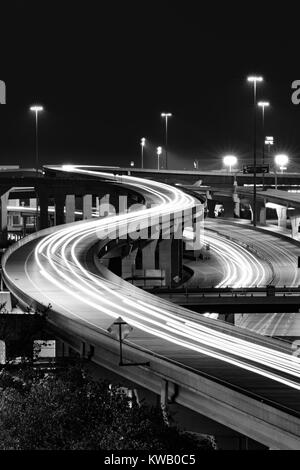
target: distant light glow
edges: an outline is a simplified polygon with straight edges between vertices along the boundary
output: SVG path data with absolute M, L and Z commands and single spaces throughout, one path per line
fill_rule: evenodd
M 43 106 L 39 105 L 34 105 L 30 107 L 30 110 L 35 112 L 39 112 L 44 110 Z
M 263 108 L 266 107 L 270 106 L 270 103 L 266 101 L 260 101 L 259 103 L 258 101 L 258 106 Z
M 145 138 L 141 138 L 141 145 L 144 146 L 145 146 L 145 143 L 146 139 Z
M 160 155 L 162 152 L 162 147 L 160 146 L 158 147 L 157 148 L 157 155 Z
M 263 81 L 263 77 L 259 76 L 249 76 L 247 79 L 248 82 L 261 82 Z
M 237 164 L 237 157 L 233 155 L 227 155 L 223 157 L 223 162 L 225 166 L 229 166 L 230 171 L 231 171 L 231 167 Z
M 161 117 L 167 117 L 165 118 L 169 117 L 172 117 L 172 113 L 161 113 Z
M 287 155 L 285 154 L 279 154 L 275 156 L 275 162 L 278 166 L 282 167 L 286 167 L 286 166 L 288 163 L 289 159 Z

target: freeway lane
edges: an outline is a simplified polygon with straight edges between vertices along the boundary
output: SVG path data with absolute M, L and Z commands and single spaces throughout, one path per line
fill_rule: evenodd
M 135 328 L 127 341 L 147 349 L 192 369 L 227 382 L 229 386 L 238 386 L 249 392 L 254 392 L 264 398 L 286 406 L 295 411 L 300 411 L 299 395 L 300 385 L 300 360 L 291 355 L 291 351 L 277 341 L 267 340 L 244 330 L 232 327 L 198 316 L 179 307 L 156 298 L 115 277 L 103 266 L 96 271 L 94 264 L 86 256 L 88 249 L 95 245 L 99 239 L 107 236 L 107 232 L 127 219 L 140 221 L 147 216 L 149 210 L 160 213 L 175 212 L 179 208 L 192 206 L 195 201 L 179 191 L 162 184 L 123 176 L 118 183 L 132 184 L 136 189 L 140 183 L 143 194 L 151 193 L 153 199 L 159 199 L 160 205 L 155 208 L 93 221 L 71 224 L 51 230 L 48 235 L 29 241 L 23 240 L 18 249 L 9 251 L 4 260 L 4 273 L 6 278 L 15 289 L 46 305 L 51 302 L 53 309 L 49 319 L 63 329 L 76 329 L 80 337 L 82 333 L 81 326 L 85 325 L 99 333 L 99 340 L 101 344 L 101 336 L 114 319 L 120 316 Z
M 257 253 L 256 257 L 265 268 L 264 276 L 257 279 L 258 283 L 251 286 L 263 286 L 271 283 L 279 287 L 287 286 L 291 287 L 300 285 L 300 271 L 297 264 L 300 253 L 300 249 L 288 240 L 276 238 L 269 233 L 257 232 L 248 228 L 226 222 L 226 220 L 218 219 L 210 220 L 206 218 L 205 223 L 206 230 L 205 235 L 209 243 L 211 238 L 211 234 L 210 230 L 217 231 L 216 235 L 223 237 L 230 237 L 233 243 L 237 240 L 241 244 L 251 250 Z M 230 286 L 235 287 L 241 287 L 231 283 Z M 266 268 L 272 266 L 272 272 Z M 222 280 L 222 286 L 227 286 Z M 248 280 L 246 286 L 250 286 Z M 230 239 L 228 242 L 230 247 Z

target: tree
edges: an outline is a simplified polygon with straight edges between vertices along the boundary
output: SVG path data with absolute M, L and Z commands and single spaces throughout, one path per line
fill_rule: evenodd
M 158 409 L 130 402 L 127 396 L 116 386 L 112 386 L 106 382 L 96 382 L 86 376 L 81 367 L 69 367 L 66 371 L 54 373 L 46 373 L 29 368 L 14 374 L 4 370 L 0 373 L 0 450 L 122 450 L 127 449 L 167 452 L 196 451 L 202 449 L 213 449 L 212 443 L 207 439 L 200 440 L 193 436 L 180 430 L 175 426 L 169 427 L 164 421 L 162 412 Z

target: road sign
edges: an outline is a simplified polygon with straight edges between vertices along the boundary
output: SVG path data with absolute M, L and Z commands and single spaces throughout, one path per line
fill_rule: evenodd
M 269 173 L 269 165 L 257 165 L 256 168 L 256 172 L 257 174 L 262 173 Z M 254 166 L 252 165 L 244 165 L 243 168 L 243 173 L 246 174 L 253 174 L 254 172 Z
M 130 333 L 130 332 L 134 329 L 120 317 L 118 317 L 107 330 L 112 336 L 118 339 L 121 337 L 122 340 L 126 338 Z

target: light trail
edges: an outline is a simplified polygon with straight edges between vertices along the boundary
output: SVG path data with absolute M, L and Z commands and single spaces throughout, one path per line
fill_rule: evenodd
M 230 335 L 214 328 L 199 320 L 199 322 L 187 321 L 184 309 L 156 299 L 148 303 L 136 299 L 149 295 L 132 286 L 130 293 L 125 281 L 120 280 L 118 286 L 106 279 L 91 273 L 82 265 L 81 256 L 87 246 L 98 239 L 105 238 L 116 226 L 120 228 L 129 222 L 140 223 L 149 219 L 149 214 L 159 216 L 191 208 L 194 204 L 194 199 L 175 188 L 152 181 L 124 176 L 118 177 L 95 171 L 72 168 L 72 172 L 83 172 L 111 179 L 139 189 L 147 197 L 160 203 L 155 207 L 87 222 L 83 224 L 67 226 L 41 239 L 35 249 L 35 260 L 43 277 L 70 297 L 84 304 L 100 314 L 114 319 L 120 316 L 132 326 L 166 341 L 257 374 L 300 391 L 300 359 L 274 348 L 261 345 L 242 337 Z M 216 253 L 221 256 L 227 272 L 220 286 L 231 285 L 235 287 L 261 285 L 266 277 L 265 268 L 254 255 L 236 243 L 214 234 L 205 236 Z M 91 321 L 88 314 L 83 313 L 76 316 L 97 328 L 97 321 Z

